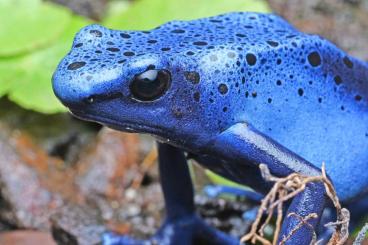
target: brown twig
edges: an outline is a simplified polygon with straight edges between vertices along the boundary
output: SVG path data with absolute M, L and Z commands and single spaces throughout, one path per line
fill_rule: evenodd
M 302 217 L 297 214 L 292 212 L 288 214 L 288 217 L 293 216 L 300 220 L 299 224 L 294 227 L 287 236 L 284 236 L 282 240 L 281 240 L 279 244 L 282 245 L 284 245 L 286 241 L 288 241 L 292 236 L 297 231 L 303 226 L 305 225 L 310 228 L 313 232 L 313 235 L 312 244 L 316 244 L 315 243 L 317 239 L 316 234 L 314 231 L 314 227 L 310 224 L 309 225 L 308 220 L 318 218 L 318 215 L 315 213 L 308 214 L 306 217 Z
M 153 145 L 150 151 L 145 157 L 141 164 L 140 165 L 140 174 L 135 177 L 131 185 L 132 188 L 137 189 L 140 187 L 144 176 L 149 169 L 153 166 L 156 161 L 158 157 L 157 148 L 154 146 Z
M 349 235 L 349 231 L 348 229 L 350 217 L 350 213 L 347 209 L 343 208 L 339 210 L 338 214 L 338 218 L 336 222 L 331 222 L 327 224 L 325 224 L 325 227 L 331 226 L 335 227 L 335 231 L 331 237 L 328 243 L 328 245 L 341 245 L 345 244 L 346 240 L 347 240 Z
M 265 164 L 260 164 L 259 166 L 263 178 L 267 181 L 271 181 L 275 183 L 271 190 L 263 199 L 260 206 L 255 220 L 251 228 L 250 232 L 241 238 L 241 242 L 249 241 L 254 245 L 257 241 L 264 245 L 268 245 L 272 243 L 264 238 L 264 229 L 270 222 L 276 207 L 277 211 L 276 226 L 272 244 L 275 245 L 278 240 L 278 236 L 281 229 L 283 214 L 282 210 L 283 206 L 283 203 L 289 200 L 305 190 L 308 183 L 315 182 L 323 182 L 327 196 L 331 199 L 336 209 L 338 219 L 336 223 L 327 224 L 336 227 L 335 231 L 328 243 L 329 245 L 336 244 L 343 244 L 347 239 L 349 233 L 347 227 L 348 227 L 350 215 L 348 210 L 341 207 L 340 203 L 333 186 L 329 179 L 327 177 L 324 164 L 322 166 L 322 172 L 321 176 L 304 176 L 297 173 L 293 173 L 283 178 L 276 177 L 271 174 L 268 168 Z M 317 214 L 315 213 L 310 214 L 305 217 L 301 217 L 294 213 L 290 213 L 289 216 L 292 215 L 300 219 L 301 221 L 287 236 L 283 238 L 280 244 L 284 244 L 298 230 L 305 225 L 309 227 L 314 228 L 307 222 L 313 218 L 318 218 Z M 317 239 L 316 235 L 313 231 L 313 237 L 312 244 L 317 244 Z M 267 214 L 266 220 L 261 225 L 261 219 L 266 212 Z

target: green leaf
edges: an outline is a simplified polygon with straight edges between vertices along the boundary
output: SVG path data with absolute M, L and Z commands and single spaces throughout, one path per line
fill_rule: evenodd
M 216 174 L 213 172 L 209 170 L 205 170 L 205 172 L 209 179 L 215 184 L 223 185 L 228 186 L 235 187 L 243 189 L 250 189 L 250 188 L 232 181 L 225 178 L 221 176 Z
M 45 113 L 52 113 L 64 111 L 66 110 L 56 98 L 52 90 L 51 81 L 52 75 L 57 65 L 69 50 L 71 46 L 74 35 L 79 29 L 88 24 L 87 21 L 79 17 L 73 17 L 65 32 L 59 37 L 58 41 L 51 46 L 37 51 L 25 56 L 6 60 L 0 60 L 0 96 L 2 91 L 7 91 L 10 99 L 25 108 L 34 110 Z
M 215 15 L 232 11 L 242 11 L 265 12 L 271 11 L 265 1 L 261 0 L 139 0 L 127 10 L 120 14 L 116 14 L 111 16 L 104 21 L 104 24 L 108 27 L 116 29 L 150 29 L 170 20 L 187 20 Z
M 62 33 L 70 21 L 71 15 L 68 11 L 56 5 L 42 2 L 41 0 L 0 0 L 0 57 L 7 57 L 17 55 L 40 48 L 56 40 Z

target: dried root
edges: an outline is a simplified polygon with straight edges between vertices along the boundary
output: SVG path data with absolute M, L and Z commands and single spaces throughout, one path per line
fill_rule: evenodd
M 337 222 L 326 224 L 329 226 L 335 226 L 335 231 L 328 243 L 329 245 L 342 244 L 347 240 L 349 234 L 348 229 L 350 214 L 347 209 L 342 208 L 332 184 L 327 177 L 324 164 L 322 166 L 322 176 L 304 176 L 297 173 L 293 173 L 284 178 L 279 178 L 272 175 L 265 164 L 260 164 L 260 168 L 263 178 L 267 181 L 276 182 L 270 191 L 262 201 L 255 220 L 251 228 L 250 232 L 241 238 L 241 242 L 243 243 L 247 241 L 253 244 L 259 242 L 264 245 L 276 244 L 278 240 L 278 236 L 281 228 L 283 216 L 283 212 L 282 212 L 284 203 L 303 191 L 308 183 L 315 182 L 323 182 L 327 194 L 332 201 L 337 213 Z M 292 237 L 295 232 L 305 225 L 314 230 L 312 226 L 308 222 L 309 220 L 318 218 L 318 215 L 314 213 L 310 214 L 305 217 L 301 217 L 294 213 L 290 213 L 289 216 L 294 216 L 300 220 L 299 224 L 286 236 L 282 238 L 280 244 L 283 244 Z M 264 238 L 264 229 L 269 224 L 275 210 L 277 211 L 276 220 L 276 226 L 272 243 Z M 312 244 L 318 244 L 316 234 L 314 232 L 313 237 Z M 264 215 L 267 214 L 265 221 L 261 225 L 261 219 Z
M 154 146 L 153 145 L 150 151 L 145 157 L 141 164 L 140 165 L 140 174 L 139 174 L 135 177 L 131 186 L 132 188 L 137 189 L 141 186 L 143 179 L 145 175 L 149 170 L 155 164 L 158 157 L 158 153 L 156 147 Z
M 310 228 L 313 232 L 313 238 L 311 243 L 314 244 L 317 242 L 317 238 L 316 234 L 312 225 L 308 223 L 309 218 L 310 219 L 314 219 L 318 218 L 318 215 L 316 213 L 312 213 L 303 218 L 295 213 L 291 213 L 287 215 L 289 216 L 287 217 L 294 216 L 300 220 L 300 223 L 291 230 L 291 232 L 280 241 L 280 245 L 284 245 L 286 241 L 290 239 L 293 234 L 303 226 L 305 225 Z

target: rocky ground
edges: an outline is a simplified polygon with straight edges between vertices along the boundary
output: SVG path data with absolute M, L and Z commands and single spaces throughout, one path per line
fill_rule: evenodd
M 0 110 L 0 228 L 0 244 L 11 239 L 20 240 L 24 238 L 37 240 L 41 238 L 50 241 L 45 244 L 54 244 L 49 235 L 50 231 L 58 244 L 98 244 L 102 233 L 108 229 L 123 234 L 130 234 L 140 237 L 150 237 L 159 226 L 163 209 L 163 203 L 159 185 L 156 167 L 156 155 L 152 138 L 139 136 L 132 134 L 126 134 L 100 127 L 94 124 L 86 124 L 74 119 L 67 114 L 51 116 L 25 111 L 5 99 L 0 99 L 0 108 L 5 108 L 9 110 Z M 208 222 L 227 232 L 240 236 L 246 231 L 250 224 L 240 217 L 250 206 L 246 203 L 229 202 L 210 199 L 199 194 L 196 199 L 200 211 Z M 38 230 L 42 233 L 30 233 L 29 230 Z

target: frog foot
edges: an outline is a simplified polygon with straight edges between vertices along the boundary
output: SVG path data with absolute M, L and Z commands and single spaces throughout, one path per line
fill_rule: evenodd
M 188 216 L 166 221 L 157 232 L 156 234 L 149 239 L 145 240 L 134 239 L 128 236 L 122 236 L 111 233 L 104 233 L 102 241 L 102 245 L 189 245 L 193 244 L 230 245 L 239 245 L 239 240 L 213 228 L 208 225 L 196 215 L 192 215 Z

